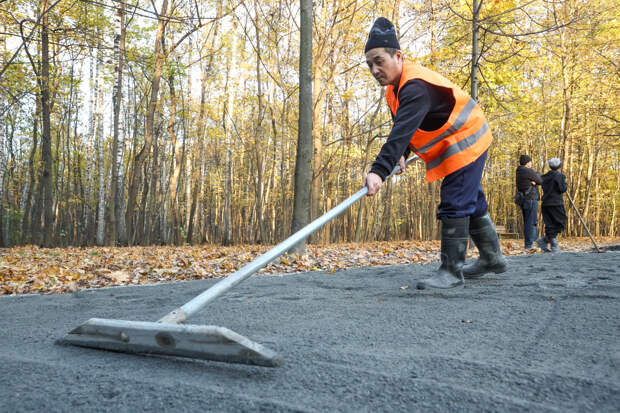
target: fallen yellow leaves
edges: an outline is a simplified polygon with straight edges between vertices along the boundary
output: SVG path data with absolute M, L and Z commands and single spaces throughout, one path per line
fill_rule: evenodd
M 137 285 L 141 284 L 222 277 L 232 273 L 268 250 L 270 246 L 246 245 L 227 247 L 209 245 L 176 247 L 103 247 L 43 249 L 33 246 L 26 246 L 0 250 L 0 295 L 34 293 L 65 293 L 84 289 L 120 285 Z M 336 271 L 357 267 L 416 263 L 427 264 L 439 260 L 440 241 L 397 241 L 357 244 L 336 244 L 324 246 L 308 246 L 306 254 L 284 255 L 258 272 L 266 274 L 323 271 L 333 275 Z M 519 240 L 502 241 L 502 249 L 505 255 L 526 254 Z M 562 240 L 562 249 L 590 250 L 589 239 Z M 469 259 L 478 253 L 473 248 L 467 252 Z
M 124 282 L 128 281 L 131 277 L 130 273 L 128 271 L 122 270 L 118 270 L 110 273 L 109 276 L 111 278 L 117 282 Z

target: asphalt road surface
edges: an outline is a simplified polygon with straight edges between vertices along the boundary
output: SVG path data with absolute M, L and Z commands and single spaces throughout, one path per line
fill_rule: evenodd
M 0 412 L 79 412 L 102 411 L 128 412 L 253 411 L 353 411 L 502 411 L 556 411 L 619 412 L 620 403 L 620 251 L 611 251 L 601 254 L 572 252 L 509 257 L 509 272 L 465 283 L 465 288 L 443 291 L 415 291 L 415 281 L 429 274 L 439 264 L 378 267 L 280 276 L 255 275 L 203 309 L 190 323 L 224 326 L 276 351 L 286 359 L 283 367 L 271 368 L 154 356 L 141 356 L 53 344 L 55 340 L 91 317 L 154 321 L 215 283 L 211 280 L 84 291 L 63 295 L 0 296 Z

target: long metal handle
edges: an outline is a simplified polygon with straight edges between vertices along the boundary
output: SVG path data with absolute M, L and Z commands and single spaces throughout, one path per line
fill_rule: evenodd
M 570 202 L 577 214 L 582 224 L 590 238 L 597 252 L 600 253 L 601 251 L 597 245 L 585 222 L 579 211 L 576 206 L 573 200 L 568 192 L 566 192 L 566 194 Z
M 368 193 L 368 188 L 364 187 L 341 203 L 322 216 L 316 219 L 282 242 L 258 257 L 254 260 L 232 274 L 217 283 L 179 308 L 172 311 L 159 320 L 159 322 L 174 323 L 182 323 L 197 312 L 201 310 L 205 305 L 267 265 L 275 259 L 343 212 Z M 401 169 L 398 164 L 386 179 L 386 181 Z M 406 160 L 406 165 L 418 157 L 415 155 Z

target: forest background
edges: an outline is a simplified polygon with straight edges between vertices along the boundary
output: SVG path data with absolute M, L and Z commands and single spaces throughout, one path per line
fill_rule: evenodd
M 0 0 L 0 246 L 35 244 L 47 247 L 103 245 L 274 244 L 291 234 L 299 109 L 300 3 L 288 0 L 189 1 L 185 0 Z M 619 94 L 620 31 L 619 0 L 394 0 L 390 1 L 316 0 L 312 12 L 312 160 L 309 213 L 312 220 L 360 189 L 362 179 L 390 131 L 391 120 L 382 91 L 368 72 L 362 50 L 373 19 L 384 15 L 396 24 L 405 56 L 439 72 L 473 95 L 482 105 L 494 135 L 483 180 L 493 220 L 511 231 L 520 232 L 520 213 L 513 202 L 515 170 L 520 153 L 531 154 L 535 169 L 543 172 L 548 158 L 561 157 L 572 198 L 595 236 L 617 236 L 620 189 L 620 127 Z M 317 244 L 352 241 L 437 239 L 439 227 L 435 216 L 440 184 L 424 182 L 424 166 L 418 161 L 374 197 L 363 199 L 311 238 Z M 569 207 L 568 235 L 583 236 L 583 226 Z

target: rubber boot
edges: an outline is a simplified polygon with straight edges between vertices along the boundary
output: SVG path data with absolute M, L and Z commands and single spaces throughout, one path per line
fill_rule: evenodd
M 478 278 L 487 273 L 504 273 L 507 269 L 507 264 L 505 259 L 502 254 L 498 236 L 493 223 L 488 213 L 480 217 L 470 219 L 469 233 L 479 252 L 479 258 L 473 263 L 463 267 L 463 274 L 466 279 Z
M 556 238 L 551 238 L 549 242 L 551 247 L 551 252 L 556 253 L 561 251 L 559 244 Z
M 441 263 L 440 267 L 434 275 L 428 278 L 419 281 L 416 286 L 418 289 L 437 288 L 444 289 L 456 287 L 463 284 L 463 280 L 462 267 L 465 261 L 468 237 L 469 217 L 450 219 L 446 218 L 442 219 L 441 259 Z
M 550 252 L 551 250 L 547 247 L 548 241 L 546 237 L 540 237 L 535 241 L 536 243 L 542 251 L 546 252 Z

